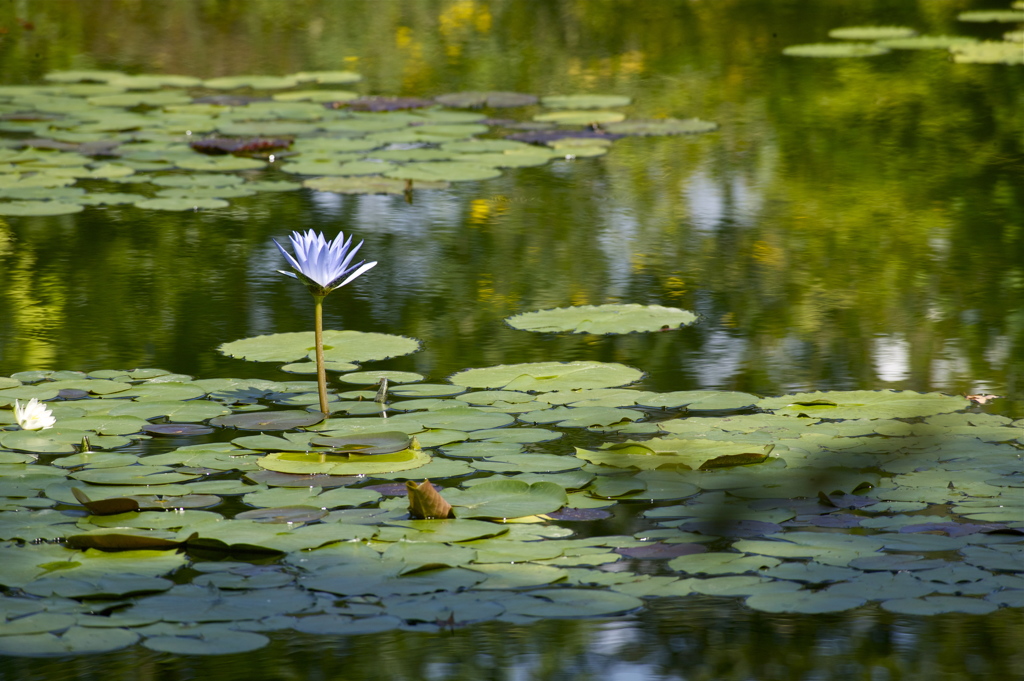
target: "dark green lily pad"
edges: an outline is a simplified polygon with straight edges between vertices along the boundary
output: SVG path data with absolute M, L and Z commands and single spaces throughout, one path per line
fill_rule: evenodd
M 241 631 L 226 628 L 218 629 L 206 626 L 200 635 L 168 636 L 152 636 L 145 639 L 142 644 L 151 650 L 178 655 L 223 655 L 243 653 L 264 648 L 271 640 L 261 633 Z
M 0 654 L 18 657 L 46 657 L 104 653 L 128 647 L 139 641 L 141 635 L 128 629 L 73 626 L 59 634 L 45 633 L 5 636 L 0 636 Z
M 318 520 L 327 515 L 328 510 L 310 506 L 288 506 L 286 507 L 264 508 L 247 511 L 236 514 L 236 518 L 254 520 L 258 522 L 278 524 L 299 524 Z
M 320 422 L 325 418 L 322 414 L 302 411 L 262 411 L 253 413 L 235 414 L 211 419 L 210 423 L 215 426 L 235 428 L 243 430 L 266 431 L 281 431 L 310 426 Z

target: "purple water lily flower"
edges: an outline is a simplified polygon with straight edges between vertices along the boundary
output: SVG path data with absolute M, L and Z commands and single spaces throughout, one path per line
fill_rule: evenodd
M 274 239 L 274 242 L 295 271 L 291 272 L 279 270 L 282 274 L 298 279 L 306 284 L 313 296 L 325 296 L 330 292 L 347 284 L 376 265 L 378 263 L 361 261 L 355 265 L 350 264 L 364 242 L 360 242 L 352 248 L 352 235 L 346 241 L 342 232 L 333 240 L 326 240 L 323 234 L 310 229 L 307 233 L 293 232 L 289 237 L 295 253 L 294 257 Z

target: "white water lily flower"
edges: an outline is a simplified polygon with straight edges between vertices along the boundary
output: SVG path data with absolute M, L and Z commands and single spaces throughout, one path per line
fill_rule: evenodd
M 38 430 L 50 428 L 54 426 L 56 420 L 49 408 L 42 403 L 36 398 L 31 398 L 24 407 L 16 399 L 15 408 L 15 417 L 18 424 L 22 429 L 29 430 Z
M 307 285 L 313 295 L 324 296 L 331 291 L 347 284 L 376 265 L 378 263 L 361 261 L 354 265 L 350 265 L 363 242 L 352 247 L 352 236 L 344 240 L 344 234 L 340 232 L 334 240 L 326 240 L 323 233 L 317 233 L 312 229 L 305 233 L 293 232 L 290 238 L 295 254 L 294 258 L 275 239 L 274 242 L 295 271 L 291 272 L 277 270 L 281 273 L 298 279 Z

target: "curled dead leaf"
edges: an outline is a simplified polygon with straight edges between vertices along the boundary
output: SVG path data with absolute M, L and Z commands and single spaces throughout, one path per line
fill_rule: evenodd
M 407 481 L 406 486 L 409 502 L 409 512 L 411 517 L 417 519 L 442 519 L 453 517 L 452 507 L 438 492 L 429 480 L 418 485 L 412 481 Z

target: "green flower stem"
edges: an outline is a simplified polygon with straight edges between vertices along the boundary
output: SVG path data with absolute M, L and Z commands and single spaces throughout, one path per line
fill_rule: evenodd
M 326 370 L 324 364 L 323 337 L 323 304 L 324 296 L 320 295 L 314 295 L 315 307 L 315 352 L 317 368 L 318 392 L 319 396 L 320 410 L 325 416 L 329 415 L 327 403 Z

